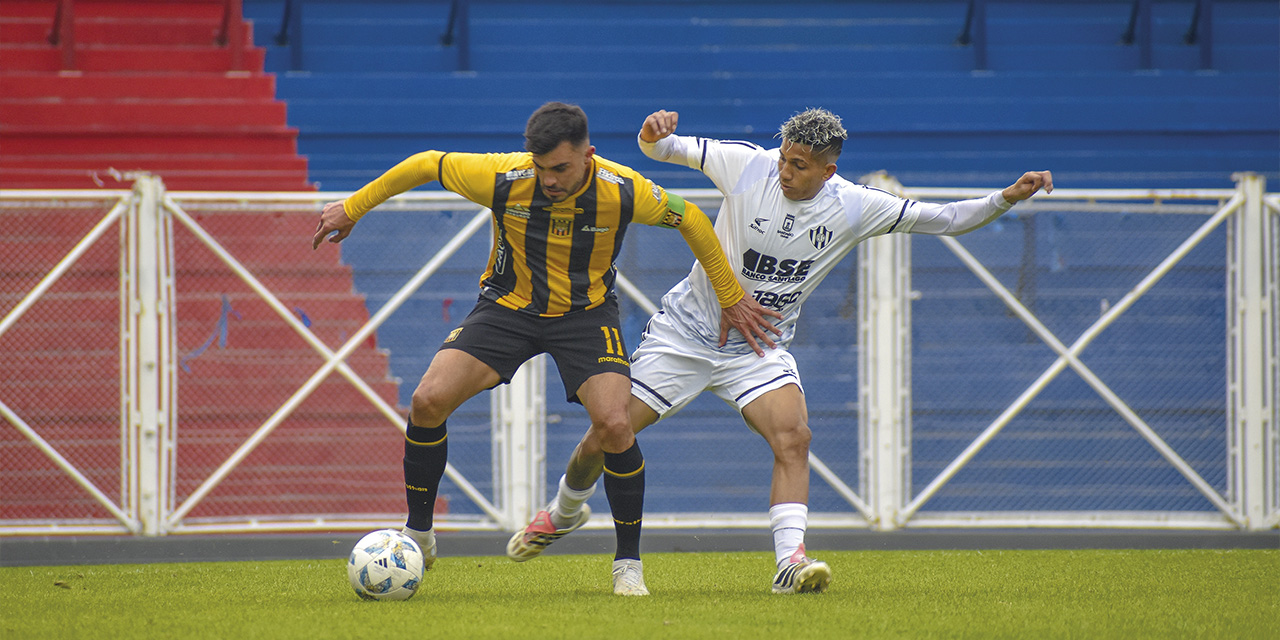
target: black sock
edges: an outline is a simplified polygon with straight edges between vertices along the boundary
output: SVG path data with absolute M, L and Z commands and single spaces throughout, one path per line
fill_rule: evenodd
M 420 531 L 430 530 L 433 526 L 434 508 L 440 482 L 447 464 L 447 429 L 444 423 L 435 428 L 421 428 L 408 421 L 403 464 L 406 494 L 409 514 L 407 524 L 409 528 Z
M 604 486 L 614 520 L 617 540 L 615 559 L 640 559 L 639 550 L 645 486 L 644 460 L 637 441 L 627 450 L 621 453 L 604 453 Z

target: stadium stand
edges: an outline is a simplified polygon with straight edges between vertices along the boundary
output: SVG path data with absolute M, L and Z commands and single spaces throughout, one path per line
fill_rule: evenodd
M 13 0 L 0 8 L 2 89 L 0 145 L 5 148 L 0 167 L 0 184 L 7 188 L 70 188 L 119 187 L 114 173 L 143 169 L 162 174 L 170 190 L 308 190 L 307 161 L 296 153 L 297 130 L 286 125 L 285 104 L 275 98 L 274 77 L 261 71 L 264 50 L 243 41 L 237 65 L 232 50 L 215 42 L 223 31 L 223 1 L 151 2 L 78 1 L 65 3 L 68 15 L 60 14 L 58 1 Z M 57 36 L 59 23 L 68 27 L 69 47 L 52 46 L 46 41 Z

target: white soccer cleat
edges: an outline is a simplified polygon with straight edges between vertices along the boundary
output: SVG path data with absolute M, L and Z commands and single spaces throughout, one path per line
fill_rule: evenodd
M 579 528 L 590 519 L 592 509 L 587 505 L 583 504 L 574 521 L 564 528 L 557 528 L 552 522 L 549 509 L 540 511 L 526 528 L 517 532 L 510 538 L 506 552 L 507 556 L 514 561 L 523 562 L 540 555 L 545 548 L 555 541 Z
M 804 546 L 802 543 L 799 548 L 781 568 L 775 576 L 772 587 L 772 592 L 776 594 L 820 593 L 826 590 L 831 580 L 831 570 L 825 562 L 816 561 L 806 556 Z
M 424 570 L 429 571 L 436 560 L 437 556 L 437 549 L 434 531 L 430 530 L 423 532 L 411 529 L 407 525 L 400 530 L 417 542 L 422 552 L 424 563 Z
M 650 595 L 644 583 L 642 561 L 634 559 L 620 559 L 613 562 L 612 574 L 614 594 L 624 596 L 646 596 Z

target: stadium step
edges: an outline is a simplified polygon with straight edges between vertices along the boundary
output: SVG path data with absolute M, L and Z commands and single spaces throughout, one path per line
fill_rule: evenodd
M 282 125 L 205 130 L 177 127 L 160 130 L 148 127 L 143 123 L 112 129 L 92 129 L 69 123 L 56 127 L 34 127 L 22 131 L 7 127 L 0 131 L 0 146 L 13 156 L 71 153 L 79 152 L 90 155 L 115 154 L 152 154 L 160 152 L 171 154 L 236 154 L 244 156 L 285 154 L 296 153 L 297 129 Z
M 141 73 L 113 72 L 109 74 L 55 74 L 28 72 L 0 72 L 0 86 L 4 87 L 2 95 L 5 100 L 55 99 L 70 100 L 89 98 L 101 100 L 136 99 L 151 100 L 169 99 L 180 100 L 235 99 L 244 100 L 274 100 L 276 80 L 273 75 L 258 73 L 228 74 L 224 72 L 204 73 Z
M 126 46 L 112 47 L 87 45 L 76 47 L 76 68 L 82 72 L 154 71 L 224 72 L 232 69 L 232 52 L 219 48 L 200 46 Z M 0 57 L 5 59 L 5 69 L 9 71 L 39 71 L 56 73 L 62 70 L 62 53 L 49 46 L 0 45 Z M 265 52 L 261 49 L 246 49 L 242 52 L 244 68 L 262 69 Z
M 96 129 L 128 126 L 144 122 L 148 128 L 183 127 L 191 129 L 254 126 L 260 127 L 281 124 L 285 121 L 285 104 L 274 100 L 194 99 L 161 100 L 74 98 L 58 97 L 15 100 L 6 98 L 0 101 L 0 121 L 19 127 L 48 127 L 73 122 L 79 127 Z

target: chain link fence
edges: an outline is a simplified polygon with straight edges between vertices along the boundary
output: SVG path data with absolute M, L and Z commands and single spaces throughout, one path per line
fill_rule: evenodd
M 122 221 L 137 213 L 136 193 L 68 196 L 0 193 L 0 319 L 0 409 L 9 425 L 0 430 L 0 523 L 7 532 L 67 530 L 70 525 L 135 530 L 149 499 L 157 502 L 161 532 L 358 528 L 400 521 L 404 508 L 401 434 L 412 391 L 440 344 L 473 306 L 492 242 L 485 211 L 450 197 L 395 198 L 365 219 L 342 245 L 310 246 L 321 204 L 342 194 L 169 194 L 160 196 L 165 238 L 155 251 L 173 267 L 157 286 L 170 289 L 171 359 L 174 412 L 153 433 L 129 410 L 149 362 L 136 351 L 141 334 L 129 317 L 138 240 Z M 816 526 L 884 526 L 899 509 L 896 526 L 1037 522 L 1030 514 L 1066 514 L 1069 522 L 1104 522 L 1112 514 L 1196 515 L 1211 526 L 1243 526 L 1241 486 L 1274 482 L 1280 449 L 1275 423 L 1261 430 L 1269 456 L 1246 464 L 1230 406 L 1232 242 L 1242 195 L 1227 192 L 1171 198 L 1055 193 L 960 239 L 910 238 L 910 309 L 903 309 L 911 386 L 900 447 L 879 452 L 860 440 L 859 363 L 875 345 L 860 344 L 858 307 L 867 304 L 851 254 L 809 299 L 792 347 L 807 391 L 815 468 L 810 504 Z M 731 407 L 706 393 L 678 414 L 651 427 L 640 438 L 647 462 L 646 522 L 656 526 L 757 526 L 767 518 L 772 452 Z M 487 393 L 464 404 L 450 419 L 450 466 L 436 508 L 444 528 L 503 528 L 512 516 L 499 514 L 514 478 L 498 465 L 497 424 Z M 639 295 L 620 294 L 625 342 L 634 349 L 655 302 L 690 270 L 694 258 L 674 231 L 634 226 L 616 266 Z M 588 421 L 550 369 L 545 382 L 545 453 L 534 451 L 534 503 L 548 499 Z M 901 456 L 901 503 L 875 498 L 887 476 L 861 467 Z M 714 215 L 715 194 L 690 192 L 688 196 Z M 1263 266 L 1274 310 L 1275 257 Z M 148 480 L 147 456 L 159 457 L 158 481 Z M 591 506 L 608 514 L 602 491 Z

